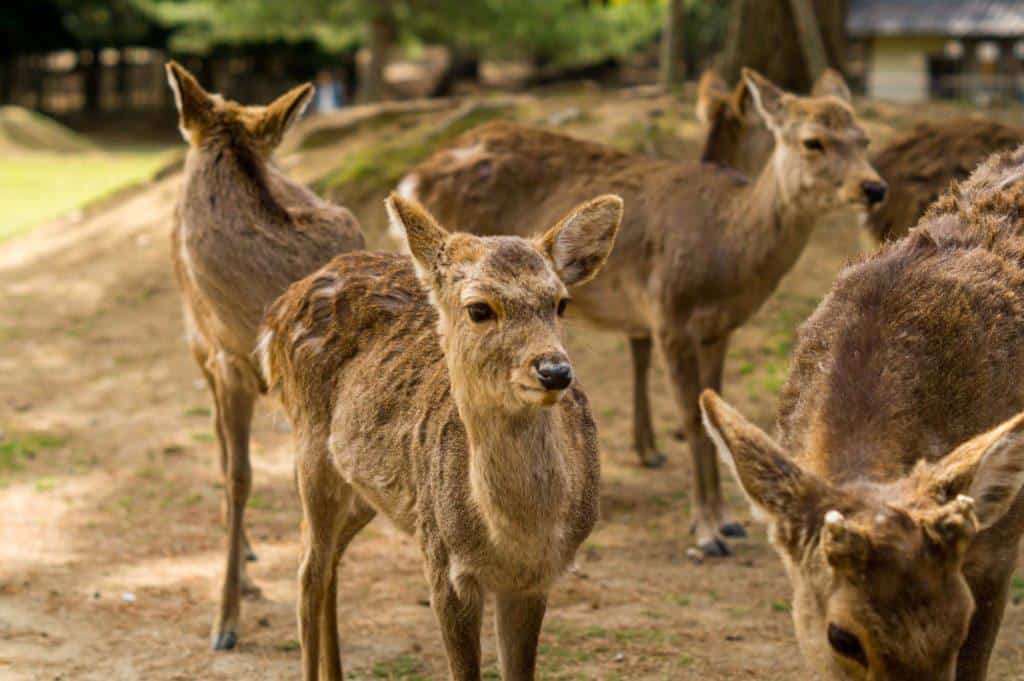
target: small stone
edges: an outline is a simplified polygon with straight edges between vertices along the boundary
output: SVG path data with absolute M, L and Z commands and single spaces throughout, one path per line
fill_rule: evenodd
M 126 602 L 135 602 L 137 599 L 134 593 L 127 592 L 121 595 L 121 599 Z
M 612 660 L 616 663 L 620 663 L 624 662 L 625 658 L 625 654 L 621 652 L 617 652 Z
M 270 622 L 269 618 L 265 617 L 261 617 L 258 621 L 258 625 L 265 628 L 270 627 Z

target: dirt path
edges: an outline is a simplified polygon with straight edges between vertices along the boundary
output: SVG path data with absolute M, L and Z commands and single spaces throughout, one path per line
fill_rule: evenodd
M 260 408 L 253 439 L 255 482 L 248 522 L 260 559 L 249 571 L 264 593 L 244 603 L 240 646 L 234 652 L 213 654 L 206 645 L 222 560 L 221 492 L 209 419 L 210 401 L 185 346 L 168 256 L 168 222 L 177 181 L 173 178 L 82 224 L 56 224 L 0 248 L 0 524 L 0 679 L 89 680 L 294 679 L 299 673 L 294 610 L 299 512 L 293 489 L 287 428 L 267 403 Z M 654 382 L 655 419 L 670 465 L 655 473 L 637 467 L 630 446 L 629 362 L 624 339 L 574 324 L 569 345 L 599 420 L 604 460 L 603 522 L 581 552 L 579 570 L 559 583 L 544 629 L 540 661 L 543 679 L 748 679 L 788 681 L 804 678 L 788 612 L 789 589 L 780 563 L 756 526 L 731 559 L 699 566 L 689 563 L 687 447 L 668 438 L 677 421 L 659 366 Z M 444 679 L 445 665 L 414 544 L 379 519 L 353 545 L 342 568 L 338 610 L 347 672 L 352 679 Z M 845 259 L 857 250 L 857 235 L 849 228 L 825 227 L 755 322 L 739 332 L 728 362 L 727 395 L 765 426 L 770 425 L 795 326 L 814 306 Z M 1019 679 L 1024 668 L 1024 606 L 1010 606 L 993 665 L 992 681 Z M 491 622 L 484 633 L 488 678 L 497 679 Z M 730 480 L 728 492 L 737 515 L 749 518 Z

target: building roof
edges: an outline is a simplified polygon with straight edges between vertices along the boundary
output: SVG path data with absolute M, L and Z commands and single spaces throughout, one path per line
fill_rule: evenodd
M 979 36 L 1002 37 L 1024 36 L 1024 0 L 850 0 L 847 28 L 850 34 L 854 37 L 916 35 L 935 35 L 957 37 Z

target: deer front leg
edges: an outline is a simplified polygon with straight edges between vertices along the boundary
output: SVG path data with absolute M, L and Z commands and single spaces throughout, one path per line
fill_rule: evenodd
M 701 391 L 712 388 L 717 394 L 722 394 L 722 378 L 729 338 L 725 336 L 714 340 L 700 342 L 697 349 Z M 705 472 L 709 476 L 704 484 L 708 491 L 710 508 L 718 528 L 724 537 L 746 537 L 746 531 L 741 523 L 728 520 L 728 511 L 722 496 L 721 483 L 717 458 L 713 453 Z
M 251 466 L 249 456 L 249 436 L 256 391 L 248 375 L 232 359 L 221 354 L 217 359 L 213 373 L 219 433 L 223 439 L 227 456 L 227 474 L 224 482 L 226 490 L 228 513 L 228 551 L 218 615 L 212 631 L 211 642 L 215 650 L 232 649 L 236 644 L 245 555 L 244 532 L 244 511 L 251 488 Z
M 713 502 L 713 473 L 715 462 L 715 447 L 703 430 L 699 408 L 700 378 L 697 350 L 693 341 L 684 333 L 668 330 L 658 334 L 659 344 L 668 368 L 674 393 L 682 415 L 682 425 L 690 448 L 693 465 L 693 488 L 692 503 L 693 529 L 698 547 L 705 556 L 727 556 L 730 552 L 720 532 Z
M 546 594 L 499 594 L 496 598 L 497 615 L 496 624 L 499 647 L 499 660 L 503 681 L 533 681 L 535 675 L 537 646 L 546 608 Z
M 482 588 L 471 578 L 459 578 L 458 589 L 450 582 L 448 570 L 431 569 L 431 603 L 439 623 L 446 651 L 451 681 L 481 681 L 480 661 L 481 657 L 480 634 L 484 598 Z
M 1005 610 L 1017 552 L 1015 544 L 1014 550 L 1007 555 L 1007 559 L 1001 560 L 975 578 L 967 577 L 975 601 L 976 609 L 971 621 L 967 638 L 960 650 L 957 662 L 956 681 L 985 681 L 991 654 Z M 978 546 L 971 551 L 985 551 L 986 547 Z M 1001 547 L 992 549 L 992 551 L 999 551 Z
M 643 466 L 651 468 L 660 468 L 664 463 L 667 457 L 657 449 L 650 411 L 648 381 L 652 342 L 650 338 L 630 338 L 630 345 L 634 378 L 633 384 L 634 394 L 634 439 L 635 449 Z

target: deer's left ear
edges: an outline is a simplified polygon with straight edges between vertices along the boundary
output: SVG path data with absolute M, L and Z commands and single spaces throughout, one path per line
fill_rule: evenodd
M 623 200 L 616 195 L 604 195 L 578 206 L 568 215 L 535 242 L 537 247 L 551 260 L 558 275 L 567 286 L 583 283 L 594 277 L 601 268 L 611 251 L 623 214 Z
M 261 125 L 263 134 L 275 144 L 280 142 L 288 130 L 301 116 L 312 99 L 316 89 L 310 82 L 293 89 L 282 95 L 267 106 L 263 114 Z
M 852 101 L 852 96 L 848 86 L 842 75 L 835 69 L 829 68 L 822 72 L 822 73 L 814 84 L 811 91 L 811 95 L 817 97 L 834 96 L 849 103 Z
M 425 285 L 433 287 L 436 283 L 443 267 L 445 245 L 449 234 L 424 207 L 414 200 L 404 198 L 392 191 L 385 205 L 392 227 L 405 234 L 418 276 Z
M 925 478 L 925 484 L 930 494 L 942 500 L 951 500 L 962 494 L 972 498 L 979 529 L 984 529 L 998 522 L 1014 504 L 1024 484 L 1024 412 L 1011 418 L 994 428 L 964 443 L 943 459 L 919 471 Z

